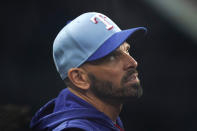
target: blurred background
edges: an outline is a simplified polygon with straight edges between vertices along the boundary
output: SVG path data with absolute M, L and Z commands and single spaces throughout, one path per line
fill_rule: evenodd
M 196 82 L 197 66 L 197 0 L 96 0 L 58 0 L 54 1 L 50 0 L 37 0 L 15 1 L 8 0 L 0 5 L 1 27 L 1 34 L 0 77 L 0 131 L 28 131 L 31 118 L 40 107 L 48 101 L 56 96 L 65 87 L 63 82 L 56 71 L 52 57 L 52 47 L 54 38 L 68 20 L 71 20 L 85 12 L 94 11 L 102 13 L 106 15 L 114 21 L 122 29 L 126 29 L 141 26 L 147 27 L 149 31 L 148 35 L 144 38 L 133 41 L 129 39 L 128 42 L 132 44 L 131 54 L 139 63 L 138 69 L 144 91 L 143 97 L 138 101 L 125 104 L 123 110 L 120 115 L 124 123 L 126 131 L 197 131 L 197 86 Z

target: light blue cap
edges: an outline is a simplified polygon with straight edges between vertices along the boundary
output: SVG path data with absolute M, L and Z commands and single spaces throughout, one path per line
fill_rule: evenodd
M 55 65 L 62 79 L 64 79 L 67 77 L 67 73 L 69 69 L 78 67 L 87 61 L 92 61 L 103 57 L 107 55 L 118 47 L 130 36 L 134 33 L 138 31 L 144 32 L 142 34 L 143 36 L 146 31 L 148 30 L 144 27 L 139 27 L 126 30 L 122 30 L 110 19 L 106 16 L 100 13 L 94 12 L 90 12 L 82 14 L 73 20 L 62 29 L 58 34 L 54 41 L 53 48 L 53 57 Z

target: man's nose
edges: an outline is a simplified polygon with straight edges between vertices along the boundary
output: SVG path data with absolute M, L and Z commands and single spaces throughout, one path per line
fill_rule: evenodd
M 129 55 L 128 54 L 126 59 L 125 57 L 125 64 L 124 68 L 125 70 L 129 68 L 135 68 L 136 69 L 138 65 L 137 61 L 131 56 Z

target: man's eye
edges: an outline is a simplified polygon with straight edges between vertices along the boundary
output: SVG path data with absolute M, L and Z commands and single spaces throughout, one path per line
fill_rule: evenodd
M 129 52 L 130 48 L 128 46 L 126 49 L 126 52 L 130 53 Z
M 126 53 L 129 54 L 130 54 L 129 50 L 130 50 L 129 46 L 126 50 Z

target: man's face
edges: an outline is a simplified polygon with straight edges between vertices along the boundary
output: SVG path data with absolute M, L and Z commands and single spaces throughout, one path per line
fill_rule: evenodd
M 134 99 L 135 98 L 139 98 L 142 94 L 142 89 L 140 85 L 140 82 L 138 78 L 138 74 L 136 69 L 137 65 L 137 62 L 130 56 L 128 51 L 130 47 L 126 42 L 123 44 L 117 49 L 116 50 L 100 60 L 96 61 L 96 65 L 95 62 L 91 62 L 86 65 L 87 67 L 88 75 L 91 83 L 91 87 L 90 89 L 94 94 L 96 96 L 101 99 L 121 103 L 125 101 Z

